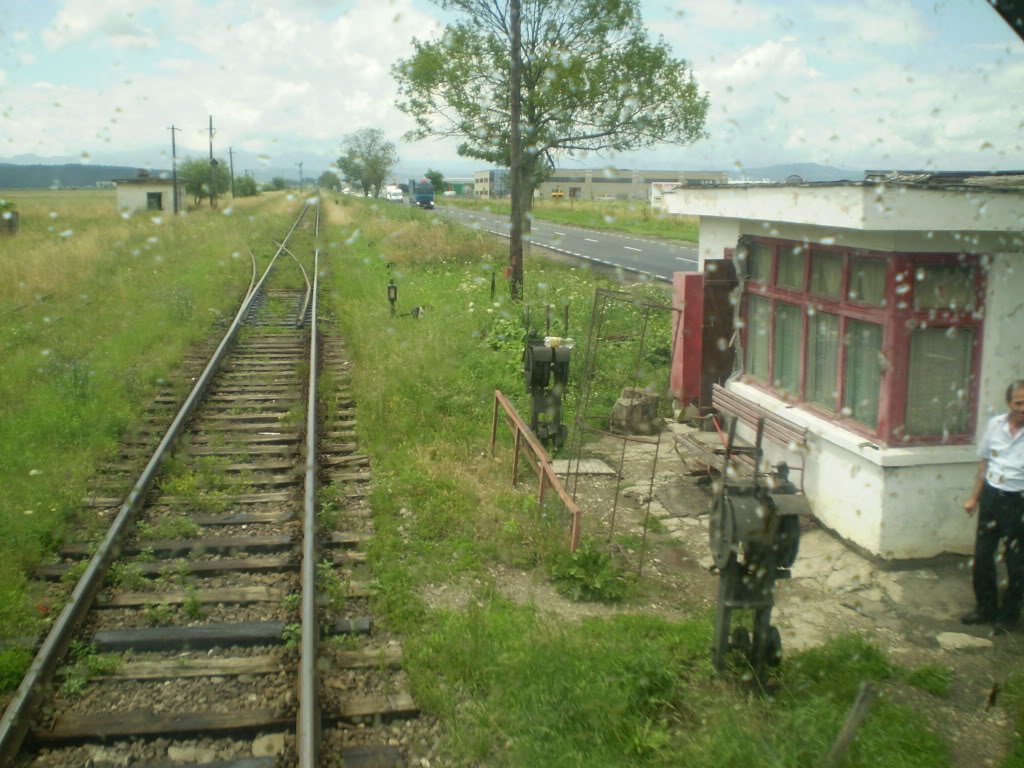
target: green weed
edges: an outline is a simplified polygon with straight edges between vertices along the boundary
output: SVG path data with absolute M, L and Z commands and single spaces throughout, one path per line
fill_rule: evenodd
M 143 612 L 143 616 L 147 624 L 151 626 L 164 626 L 173 623 L 175 615 L 174 607 L 166 603 L 156 603 L 147 605 Z
M 953 677 L 953 670 L 948 666 L 941 664 L 928 664 L 906 672 L 903 676 L 907 683 L 936 696 L 945 697 L 950 695 Z
M 551 566 L 551 577 L 557 590 L 575 600 L 613 602 L 620 601 L 625 598 L 629 591 L 629 582 L 625 572 L 614 560 L 609 552 L 600 548 L 590 539 L 585 539 L 574 554 L 564 551 L 556 555 Z
M 108 675 L 116 671 L 123 662 L 124 654 L 98 654 L 94 645 L 73 641 L 68 653 L 69 664 L 60 669 L 63 680 L 60 689 L 63 694 L 70 697 L 78 697 L 84 692 L 91 678 Z

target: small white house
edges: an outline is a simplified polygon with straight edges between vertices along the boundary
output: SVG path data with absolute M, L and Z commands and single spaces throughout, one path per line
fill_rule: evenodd
M 140 210 L 174 212 L 173 190 L 175 185 L 172 179 L 150 176 L 145 171 L 140 171 L 140 175 L 132 179 L 118 179 L 113 181 L 116 186 L 116 205 L 119 212 Z M 179 179 L 177 183 L 178 189 L 178 210 L 184 209 L 186 200 L 184 180 Z
M 1024 375 L 1024 174 L 868 174 L 868 181 L 815 184 L 741 185 L 678 188 L 663 195 L 665 212 L 700 216 L 699 268 L 709 259 L 733 258 L 737 274 L 734 373 L 724 385 L 752 405 L 808 430 L 808 455 L 794 457 L 787 448 L 766 443 L 770 460 L 805 466 L 803 484 L 815 515 L 822 523 L 865 550 L 884 557 L 913 558 L 973 551 L 974 525 L 960 506 L 972 488 L 977 466 L 976 445 L 990 416 L 1005 411 L 1005 386 Z

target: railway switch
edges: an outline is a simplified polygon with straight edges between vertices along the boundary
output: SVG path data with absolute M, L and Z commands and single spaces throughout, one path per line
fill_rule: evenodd
M 531 333 L 527 338 L 523 356 L 525 384 L 532 400 L 530 428 L 546 447 L 553 445 L 556 449 L 563 446 L 567 435 L 567 429 L 562 422 L 562 399 L 568 385 L 572 345 L 571 339 L 551 336 L 541 337 Z
M 711 555 L 720 577 L 711 659 L 718 670 L 724 669 L 729 651 L 740 652 L 749 663 L 756 678 L 760 680 L 766 666 L 776 666 L 781 660 L 781 638 L 777 628 L 771 625 L 776 580 L 789 577 L 799 549 L 799 517 L 810 512 L 806 499 L 788 479 L 788 469 L 784 463 L 762 472 L 763 419 L 758 421 L 754 447 L 735 446 L 736 419 L 732 419 L 724 454 L 720 489 L 712 503 L 709 525 Z M 741 478 L 729 469 L 734 456 L 752 455 L 755 468 L 751 479 Z M 741 626 L 731 630 L 732 616 L 734 610 L 750 610 L 753 616 L 753 632 Z

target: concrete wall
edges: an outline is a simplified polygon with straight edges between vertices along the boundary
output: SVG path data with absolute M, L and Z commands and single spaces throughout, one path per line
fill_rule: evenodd
M 946 552 L 969 554 L 973 549 L 974 521 L 965 515 L 961 505 L 971 488 L 977 465 L 974 446 L 933 446 L 914 448 L 876 446 L 822 418 L 792 406 L 767 393 L 740 382 L 732 382 L 729 389 L 798 426 L 808 428 L 808 450 L 804 456 L 770 442 L 764 444 L 766 456 L 772 464 L 783 460 L 792 466 L 805 465 L 803 485 L 816 518 L 833 531 L 867 551 L 883 557 L 901 559 L 930 557 Z M 740 426 L 739 435 L 750 442 L 754 439 L 753 430 Z M 799 474 L 794 472 L 793 479 L 799 485 Z
M 168 212 L 173 211 L 173 184 L 147 184 L 131 183 L 129 184 L 117 184 L 117 211 L 126 211 L 147 210 L 147 193 L 154 192 L 162 193 L 162 210 Z M 184 209 L 186 202 L 186 197 L 184 193 L 184 187 L 182 183 L 179 187 L 179 209 Z

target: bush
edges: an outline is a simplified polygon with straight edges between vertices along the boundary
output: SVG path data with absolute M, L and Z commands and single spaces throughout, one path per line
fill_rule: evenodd
M 629 585 L 625 573 L 614 561 L 610 553 L 597 547 L 591 540 L 585 540 L 575 553 L 563 552 L 557 555 L 551 569 L 551 576 L 557 590 L 577 601 L 595 601 L 612 602 L 619 601 L 626 597 Z

